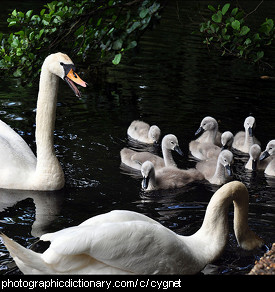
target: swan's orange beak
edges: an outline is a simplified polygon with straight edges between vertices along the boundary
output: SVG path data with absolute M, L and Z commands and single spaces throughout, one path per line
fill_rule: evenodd
M 87 85 L 87 83 L 80 78 L 73 70 L 72 68 L 65 77 L 64 79 L 69 85 L 72 89 L 76 95 L 78 97 L 82 96 L 81 95 L 80 91 L 78 89 L 75 85 L 75 83 L 83 87 L 86 87 Z

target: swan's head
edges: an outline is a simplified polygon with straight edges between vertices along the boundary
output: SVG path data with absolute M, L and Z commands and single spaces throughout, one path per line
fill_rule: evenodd
M 256 170 L 257 168 L 257 162 L 260 156 L 261 152 L 261 147 L 257 144 L 253 144 L 250 148 L 249 153 L 250 157 L 252 160 L 252 170 Z
M 244 127 L 247 132 L 248 130 L 249 136 L 251 136 L 252 138 L 253 134 L 253 130 L 254 130 L 256 126 L 256 122 L 254 117 L 250 116 L 246 118 L 244 123 Z
M 265 150 L 260 157 L 260 160 L 263 160 L 268 157 L 271 156 L 275 155 L 275 140 L 271 140 L 267 145 Z
M 75 72 L 75 68 L 74 64 L 70 58 L 65 54 L 58 52 L 59 53 L 52 54 L 48 56 L 45 60 L 43 64 L 42 69 L 45 68 L 50 72 L 55 75 L 66 81 L 71 88 L 74 92 L 76 96 L 80 97 L 81 95 L 75 84 L 77 84 L 83 87 L 87 87 L 87 83 L 82 80 Z
M 229 131 L 224 132 L 221 136 L 221 138 L 222 150 L 226 149 L 230 149 L 232 146 L 234 138 L 233 134 Z
M 232 173 L 231 166 L 233 162 L 233 155 L 231 151 L 227 150 L 223 150 L 219 155 L 218 159 L 219 163 L 223 165 L 227 172 L 229 176 L 232 176 Z
M 218 129 L 218 125 L 217 121 L 213 118 L 209 116 L 207 116 L 202 120 L 199 128 L 195 133 L 195 135 L 197 135 L 206 131 L 217 131 Z
M 165 148 L 169 150 L 173 150 L 177 152 L 181 155 L 183 155 L 183 153 L 179 146 L 178 140 L 176 136 L 172 134 L 165 135 L 162 141 L 162 148 Z
M 152 162 L 150 161 L 146 161 L 142 164 L 141 169 L 141 173 L 143 178 L 142 183 L 142 187 L 145 191 L 148 188 L 149 184 L 150 177 L 153 175 L 154 171 L 154 166 Z
M 148 135 L 154 142 L 155 143 L 157 143 L 159 140 L 161 133 L 161 131 L 158 126 L 154 125 L 150 127 Z

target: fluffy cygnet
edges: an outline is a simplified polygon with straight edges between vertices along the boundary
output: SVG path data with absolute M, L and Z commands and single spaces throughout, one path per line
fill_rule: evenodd
M 217 158 L 222 150 L 226 149 L 231 150 L 233 141 L 233 134 L 229 131 L 225 131 L 221 136 L 221 141 L 222 147 L 220 147 L 212 143 L 202 143 L 195 141 L 193 141 L 190 143 L 192 151 L 191 154 L 198 159 L 201 160 L 216 158 Z
M 256 122 L 254 117 L 250 116 L 245 119 L 244 124 L 245 131 L 241 131 L 237 133 L 234 137 L 234 140 L 232 146 L 234 148 L 245 153 L 249 153 L 250 148 L 253 144 L 257 144 L 260 145 L 260 143 L 254 135 L 254 131 L 256 126 Z
M 259 160 L 261 153 L 261 147 L 257 144 L 255 144 L 251 146 L 249 152 L 250 157 L 245 166 L 246 169 L 253 170 L 253 171 L 260 170 L 264 170 L 268 164 L 272 159 L 266 159 L 261 161 Z
M 135 169 L 140 170 L 142 163 L 148 160 L 152 162 L 155 168 L 157 169 L 161 168 L 165 166 L 177 166 L 172 156 L 171 150 L 177 151 L 180 155 L 184 155 L 179 146 L 178 140 L 176 136 L 171 134 L 168 134 L 163 138 L 162 143 L 162 148 L 163 158 L 149 152 L 140 152 L 127 148 L 123 148 L 120 153 L 121 158 L 121 162 L 130 167 Z
M 275 176 L 275 158 L 274 160 L 275 154 L 275 140 L 271 140 L 267 145 L 265 150 L 260 157 L 260 161 L 268 159 L 270 160 L 268 164 L 265 169 L 264 173 L 268 175 Z
M 224 150 L 219 154 L 218 159 L 211 159 L 199 162 L 196 165 L 197 170 L 198 170 L 204 175 L 205 179 L 209 181 L 212 184 L 220 185 L 224 184 L 230 180 L 232 176 L 231 165 L 233 162 L 233 153 L 228 150 Z
M 127 130 L 127 134 L 133 139 L 138 141 L 142 143 L 151 144 L 157 143 L 159 140 L 161 135 L 161 131 L 158 126 L 154 125 L 153 124 L 150 128 L 150 125 L 142 121 L 136 120 L 134 120 L 130 125 Z
M 153 163 L 149 161 L 145 161 L 142 165 L 141 169 L 141 173 L 143 178 L 142 183 L 142 187 L 145 191 L 149 191 L 163 189 L 173 189 L 180 188 L 196 180 L 203 180 L 204 176 L 200 172 L 194 168 L 189 169 L 185 170 L 174 167 L 165 167 L 160 169 L 156 171 L 155 170 Z
M 189 149 L 192 155 L 197 158 L 200 159 L 205 159 L 205 156 L 201 153 L 200 149 L 204 149 L 204 143 L 206 148 L 212 147 L 213 149 L 213 145 L 219 146 L 223 146 L 221 144 L 221 134 L 218 130 L 218 124 L 216 120 L 214 118 L 207 116 L 202 120 L 199 128 L 195 133 L 195 135 L 201 134 L 201 136 L 195 140 L 191 141 L 189 144 Z

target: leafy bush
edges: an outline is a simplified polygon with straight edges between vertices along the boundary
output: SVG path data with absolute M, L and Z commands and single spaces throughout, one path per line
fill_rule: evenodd
M 207 5 L 212 14 L 207 21 L 200 24 L 200 32 L 204 37 L 204 42 L 208 47 L 212 45 L 219 49 L 223 55 L 229 55 L 244 59 L 254 63 L 262 61 L 264 54 L 265 47 L 270 45 L 273 42 L 275 34 L 274 27 L 274 20 L 266 18 L 257 31 L 253 31 L 252 27 L 249 27 L 246 20 L 248 15 L 242 10 L 237 7 L 231 9 L 229 2 L 222 7 L 219 5 L 216 9 L 211 5 Z
M 14 31 L 8 35 L 0 34 L 0 67 L 2 73 L 4 72 L 12 73 L 14 77 L 23 77 L 28 80 L 31 77 L 36 77 L 44 59 L 49 53 L 58 51 L 58 50 L 66 52 L 73 56 L 77 55 L 82 61 L 86 60 L 97 52 L 101 60 L 111 59 L 115 65 L 120 63 L 122 55 L 128 50 L 137 46 L 138 37 L 148 26 L 153 18 L 159 18 L 160 4 L 152 0 L 135 0 L 131 1 L 113 0 L 108 1 L 102 0 L 64 0 L 60 1 L 54 1 L 45 5 L 39 14 L 34 14 L 33 9 L 26 12 L 14 10 L 8 19 L 8 25 Z

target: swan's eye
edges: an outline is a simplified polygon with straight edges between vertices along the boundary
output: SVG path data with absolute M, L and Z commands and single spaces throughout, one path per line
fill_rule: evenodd
M 174 145 L 174 142 L 173 141 L 169 142 L 173 145 Z
M 65 64 L 62 62 L 60 62 L 60 65 L 63 66 Z

